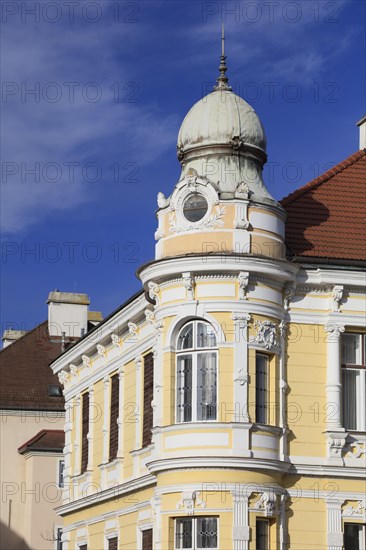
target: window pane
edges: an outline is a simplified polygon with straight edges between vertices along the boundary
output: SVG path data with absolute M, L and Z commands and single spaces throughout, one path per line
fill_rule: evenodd
M 216 420 L 216 395 L 217 389 L 216 374 L 216 353 L 203 353 L 197 355 L 197 420 Z
M 359 375 L 359 371 L 355 369 L 346 369 L 342 368 L 342 394 L 343 424 L 346 429 L 355 430 L 358 428 L 357 421 L 357 384 Z
M 256 356 L 256 422 L 261 423 L 267 423 L 268 392 L 268 357 L 264 355 L 258 354 Z
M 197 523 L 197 549 L 211 548 L 217 548 L 217 518 L 206 518 L 202 517 L 196 519 Z
M 193 323 L 188 323 L 190 324 L 185 325 L 179 334 L 177 348 L 178 350 L 187 349 L 191 349 L 193 346 Z
M 344 528 L 344 550 L 361 550 L 360 542 L 360 538 L 362 535 L 362 525 L 353 524 L 345 523 Z
M 342 364 L 350 364 L 361 365 L 362 362 L 361 357 L 361 335 L 355 334 L 343 334 L 341 339 L 342 343 Z
M 183 518 L 176 520 L 176 541 L 175 545 L 177 550 L 184 549 L 192 549 L 192 519 Z
M 177 418 L 178 422 L 187 422 L 192 420 L 192 355 L 184 355 L 178 357 L 177 364 Z
M 197 347 L 199 348 L 216 347 L 217 345 L 216 335 L 214 330 L 212 326 L 204 323 L 197 323 Z
M 269 530 L 269 525 L 267 520 L 256 520 L 256 550 L 268 550 L 269 546 L 269 538 L 268 534 Z

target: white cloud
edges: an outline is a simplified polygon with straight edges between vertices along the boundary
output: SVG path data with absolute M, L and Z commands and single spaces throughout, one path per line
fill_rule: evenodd
M 138 84 L 134 82 L 136 71 L 126 62 L 127 54 L 121 60 L 121 52 L 130 50 L 139 34 L 144 32 L 144 25 L 124 25 L 122 33 L 121 26 L 107 21 L 97 25 L 87 24 L 25 24 L 10 21 L 3 28 L 3 80 L 8 91 L 18 90 L 3 99 L 3 144 L 2 151 L 1 230 L 7 233 L 18 232 L 50 216 L 56 211 L 70 210 L 97 199 L 101 186 L 90 185 L 90 179 L 94 177 L 92 168 L 85 179 L 82 172 L 89 162 L 96 162 L 102 171 L 115 162 L 138 158 L 139 165 L 150 162 L 174 143 L 176 120 L 171 116 L 165 116 L 154 107 L 139 100 Z M 110 88 L 116 81 L 120 84 L 120 99 L 136 98 L 136 102 L 115 102 L 116 87 Z M 32 94 L 24 94 L 36 86 L 40 91 L 36 101 Z M 80 163 L 74 168 L 75 182 L 71 179 L 72 168 L 64 163 Z M 36 167 L 40 175 L 39 179 L 27 171 Z M 96 93 L 101 94 L 97 102 L 90 101 Z M 70 101 L 70 91 L 74 88 L 74 101 Z M 58 96 L 60 100 L 53 102 L 49 100 Z M 153 140 L 151 136 L 151 128 L 155 128 Z M 79 84 L 71 87 L 71 82 Z

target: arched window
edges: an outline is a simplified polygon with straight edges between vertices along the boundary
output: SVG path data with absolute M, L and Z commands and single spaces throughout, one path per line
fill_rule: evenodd
M 176 414 L 177 422 L 211 421 L 217 419 L 217 340 L 215 332 L 211 325 L 201 320 L 194 320 L 183 326 L 178 335 L 176 351 L 177 363 L 177 369 L 176 386 L 177 390 L 176 401 L 177 405 Z

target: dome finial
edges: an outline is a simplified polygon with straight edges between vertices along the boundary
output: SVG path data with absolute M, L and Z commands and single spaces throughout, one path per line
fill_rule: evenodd
M 222 48 L 219 68 L 220 74 L 217 80 L 218 84 L 214 88 L 215 91 L 220 90 L 226 90 L 231 91 L 232 89 L 228 84 L 228 78 L 226 75 L 227 68 L 226 64 L 225 47 L 225 34 L 224 23 L 222 23 L 221 50 Z

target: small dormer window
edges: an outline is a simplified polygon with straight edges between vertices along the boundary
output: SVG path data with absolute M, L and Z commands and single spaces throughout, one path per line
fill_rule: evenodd
M 62 397 L 62 390 L 61 386 L 55 385 L 48 385 L 48 395 L 51 397 Z
M 184 203 L 183 208 L 183 212 L 184 216 L 188 221 L 193 222 L 197 222 L 201 220 L 206 214 L 208 210 L 208 204 L 206 199 L 201 193 L 195 193 L 188 196 Z

